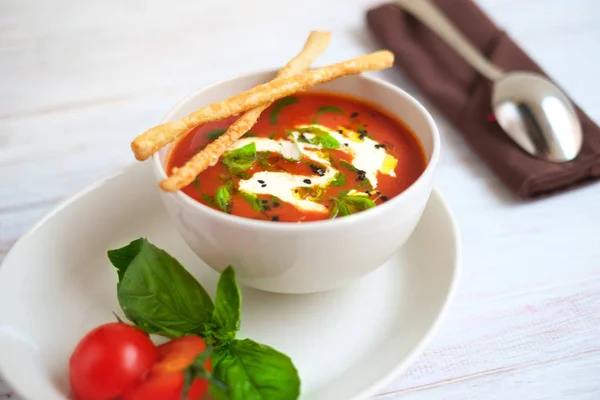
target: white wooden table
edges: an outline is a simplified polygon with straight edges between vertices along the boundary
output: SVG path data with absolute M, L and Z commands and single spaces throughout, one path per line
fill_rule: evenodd
M 310 29 L 328 29 L 334 33 L 331 47 L 318 63 L 326 64 L 376 49 L 364 25 L 364 13 L 376 0 L 308 0 L 287 3 L 281 0 L 166 0 L 1 0 L 0 5 L 0 260 L 19 236 L 56 203 L 86 185 L 134 161 L 128 145 L 133 136 L 159 121 L 168 109 L 188 93 L 214 81 L 257 68 L 279 66 L 298 50 Z M 600 184 L 530 204 L 517 203 L 447 124 L 434 112 L 441 129 L 444 147 L 437 182 L 459 219 L 464 247 L 464 273 L 456 300 L 448 319 L 423 356 L 402 376 L 380 392 L 379 399 L 600 399 Z M 596 0 L 479 0 L 480 4 L 526 48 L 596 121 L 600 122 L 600 10 Z M 380 74 L 395 84 L 416 92 L 397 70 Z M 19 397 L 0 381 L 0 399 Z

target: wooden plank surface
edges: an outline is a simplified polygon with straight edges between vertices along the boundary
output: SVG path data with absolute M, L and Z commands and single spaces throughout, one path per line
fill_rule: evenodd
M 237 1 L 135 0 L 5 0 L 0 3 L 0 260 L 19 236 L 56 203 L 86 185 L 134 161 L 128 147 L 132 137 L 158 121 L 179 99 L 205 85 L 251 69 L 279 66 L 299 49 L 309 29 L 328 29 L 334 33 L 331 49 L 318 61 L 319 66 L 378 48 L 364 26 L 364 11 L 379 2 L 371 0 L 308 0 L 292 3 L 270 0 Z M 432 110 L 440 127 L 444 148 L 436 181 L 459 220 L 464 247 L 464 271 L 457 298 L 446 323 L 427 350 L 410 369 L 376 396 L 382 399 L 600 399 L 600 239 L 600 184 L 534 203 L 517 203 L 439 115 Z M 600 54 L 600 11 L 596 0 L 481 0 L 477 1 L 552 75 L 595 120 L 600 122 Z M 420 96 L 398 70 L 375 74 Z M 19 397 L 0 381 L 0 399 Z

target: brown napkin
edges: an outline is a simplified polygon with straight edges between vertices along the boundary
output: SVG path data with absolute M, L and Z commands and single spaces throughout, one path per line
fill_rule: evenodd
M 554 164 L 531 157 L 514 144 L 491 118 L 491 83 L 479 75 L 457 54 L 432 32 L 391 2 L 367 11 L 367 20 L 369 27 L 383 46 L 396 54 L 395 63 L 454 125 L 464 136 L 471 146 L 508 187 L 523 199 L 533 199 L 568 190 L 600 178 L 600 129 L 577 106 L 584 133 L 583 150 L 575 161 L 562 164 Z M 495 25 L 477 5 L 470 0 L 433 0 L 468 38 L 494 63 L 505 70 L 526 70 L 544 73 L 506 34 Z

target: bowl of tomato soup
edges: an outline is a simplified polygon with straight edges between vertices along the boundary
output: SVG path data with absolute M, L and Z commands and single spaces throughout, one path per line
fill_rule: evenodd
M 407 241 L 418 222 L 432 190 L 432 180 L 439 155 L 439 137 L 434 121 L 424 107 L 402 89 L 364 74 L 342 78 L 278 100 L 263 112 L 255 125 L 225 152 L 217 162 L 199 175 L 191 184 L 177 192 L 161 192 L 162 199 L 178 231 L 194 252 L 211 267 L 219 271 L 231 264 L 236 269 L 241 283 L 262 290 L 284 293 L 312 293 L 340 287 L 364 276 L 386 262 Z M 172 169 L 180 166 L 218 137 L 236 120 L 237 116 L 195 127 L 178 141 L 162 149 L 152 157 L 158 181 L 163 180 Z M 228 97 L 272 79 L 277 71 L 270 70 L 247 74 L 212 85 L 189 96 L 167 114 L 163 122 L 171 121 L 184 116 L 205 105 Z

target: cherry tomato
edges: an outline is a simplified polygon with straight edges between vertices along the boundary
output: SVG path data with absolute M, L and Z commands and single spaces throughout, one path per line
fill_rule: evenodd
M 158 360 L 152 368 L 145 381 L 128 392 L 123 396 L 123 400 L 181 400 L 184 383 L 184 371 L 206 347 L 204 342 L 199 336 L 185 336 L 171 341 L 157 347 L 158 351 Z M 200 400 L 208 388 L 208 381 L 198 378 L 193 381 L 189 390 L 187 400 Z M 208 371 L 212 368 L 208 359 L 203 367 Z
M 157 359 L 158 351 L 150 339 L 143 331 L 123 323 L 110 323 L 100 326 L 86 334 L 78 344 L 70 358 L 69 371 L 71 387 L 76 400 L 111 400 L 121 395 L 127 390 L 142 381 Z

